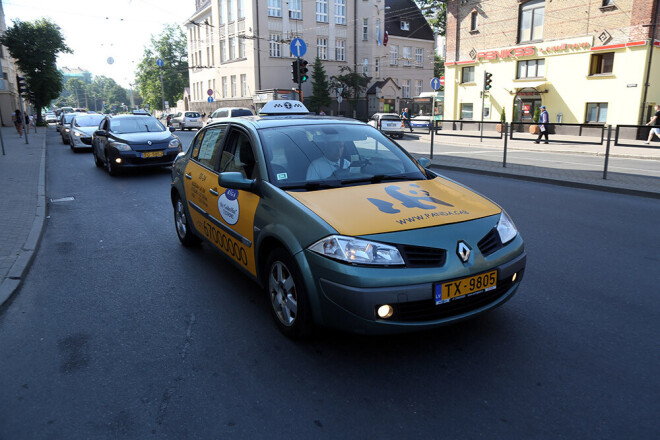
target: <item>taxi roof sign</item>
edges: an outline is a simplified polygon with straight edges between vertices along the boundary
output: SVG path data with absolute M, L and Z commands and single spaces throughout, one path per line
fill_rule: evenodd
M 295 100 L 273 100 L 266 103 L 263 108 L 259 112 L 260 115 L 286 115 L 309 114 L 309 110 L 299 101 Z

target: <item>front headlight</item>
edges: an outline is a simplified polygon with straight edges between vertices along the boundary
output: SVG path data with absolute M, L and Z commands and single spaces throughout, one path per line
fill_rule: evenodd
M 180 152 L 181 150 L 181 143 L 179 139 L 175 138 L 169 142 L 168 148 L 177 148 Z
M 78 137 L 83 137 L 84 135 L 84 134 L 78 131 L 74 131 L 74 135 Z
M 497 230 L 499 234 L 502 243 L 505 244 L 514 239 L 518 233 L 517 229 L 513 222 L 506 212 L 502 209 L 502 213 L 498 222 L 497 226 Z
M 131 151 L 132 149 L 129 144 L 124 143 L 116 142 L 112 144 L 117 150 L 122 151 Z
M 309 247 L 310 250 L 324 256 L 349 263 L 373 265 L 403 265 L 404 261 L 396 247 L 381 243 L 343 236 L 337 235 L 333 235 L 320 240 Z

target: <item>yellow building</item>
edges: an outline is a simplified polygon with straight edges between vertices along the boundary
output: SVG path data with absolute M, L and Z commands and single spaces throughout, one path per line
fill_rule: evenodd
M 448 2 L 447 23 L 447 48 L 444 119 L 499 120 L 504 108 L 507 121 L 531 122 L 536 108 L 545 105 L 550 115 L 550 122 L 577 123 L 604 123 L 613 125 L 646 123 L 652 114 L 653 105 L 660 102 L 660 45 L 658 27 L 657 1 L 647 0 L 592 1 L 580 0 L 566 2 L 535 0 L 524 2 L 516 0 L 480 1 L 461 0 Z M 491 88 L 481 97 L 489 74 Z

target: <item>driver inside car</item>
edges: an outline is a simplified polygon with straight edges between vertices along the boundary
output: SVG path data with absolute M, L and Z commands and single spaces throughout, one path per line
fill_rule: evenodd
M 344 141 L 333 140 L 325 144 L 322 156 L 312 161 L 307 170 L 306 179 L 309 181 L 326 179 L 333 174 L 336 170 L 343 169 L 348 169 L 350 166 L 350 162 L 346 159 L 342 157 L 344 149 Z

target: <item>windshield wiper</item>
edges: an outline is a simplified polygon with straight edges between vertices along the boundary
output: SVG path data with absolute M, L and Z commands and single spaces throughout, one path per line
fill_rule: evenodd
M 337 188 L 341 186 L 340 182 L 336 181 L 326 182 L 318 181 L 313 182 L 308 182 L 303 184 L 297 185 L 285 185 L 280 188 L 285 190 L 294 189 L 304 189 L 307 191 L 313 191 L 323 189 Z
M 343 185 L 347 184 L 362 183 L 367 183 L 365 182 L 374 183 L 379 183 L 383 181 L 397 181 L 420 180 L 406 175 L 396 175 L 378 174 L 371 177 L 361 178 L 356 179 L 342 180 L 341 183 Z

